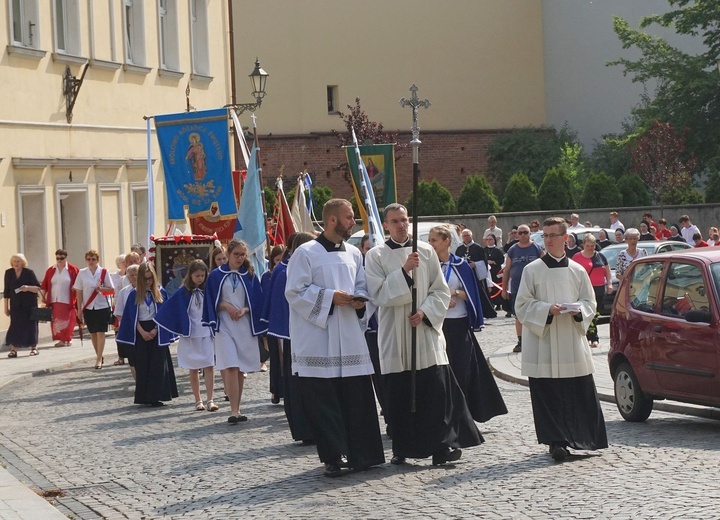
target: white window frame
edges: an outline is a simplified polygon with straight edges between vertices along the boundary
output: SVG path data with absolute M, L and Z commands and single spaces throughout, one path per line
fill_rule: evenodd
M 18 251 L 25 253 L 26 248 L 25 245 L 25 234 L 23 214 L 23 196 L 28 195 L 42 195 L 42 214 L 37 216 L 43 224 L 45 237 L 48 237 L 46 207 L 47 209 L 46 196 L 46 191 L 45 186 L 29 185 L 18 185 L 17 190 L 17 213 L 19 245 Z M 45 253 L 44 257 L 48 258 L 47 249 L 47 243 L 44 245 Z
M 209 29 L 208 16 L 208 0 L 189 0 L 190 24 L 191 59 L 192 73 L 199 76 L 206 77 L 210 77 Z
M 103 193 L 116 193 L 118 198 L 118 208 L 122 213 L 123 203 L 122 185 L 118 183 L 98 183 L 98 219 L 100 223 L 105 222 L 105 217 L 111 220 L 116 219 L 119 221 L 119 242 L 122 248 L 125 243 L 125 219 L 120 215 L 103 215 Z M 102 226 L 99 227 L 99 243 L 101 252 L 105 252 L 105 239 Z M 106 264 L 111 266 L 111 263 L 106 260 Z
M 161 69 L 172 71 L 179 71 L 180 67 L 178 24 L 178 0 L 157 0 L 158 20 L 159 64 Z
M 81 55 L 80 24 L 80 0 L 52 0 L 53 19 L 54 31 L 54 47 L 57 53 L 77 56 Z
M 59 247 L 63 247 L 67 246 L 63 243 L 62 228 L 61 201 L 64 194 L 81 193 L 85 195 L 85 221 L 88 223 L 87 226 L 88 235 L 87 240 L 88 248 L 92 241 L 91 237 L 92 233 L 92 229 L 90 217 L 90 211 L 89 186 L 85 184 L 59 184 L 55 185 L 55 208 L 56 234 L 57 243 Z
M 131 213 L 130 217 L 131 223 L 131 243 L 133 244 L 138 243 L 138 237 L 136 217 L 137 211 L 135 200 L 135 192 L 144 191 L 149 195 L 147 182 L 142 182 L 136 183 L 134 182 L 129 184 L 130 194 L 130 205 Z
M 39 35 L 39 13 L 37 0 L 8 0 L 8 8 L 9 40 L 12 46 L 39 49 L 40 38 Z M 17 21 L 17 30 L 16 32 L 15 21 Z
M 145 26 L 144 17 L 144 0 L 123 0 L 123 34 L 125 63 L 142 67 L 146 66 Z

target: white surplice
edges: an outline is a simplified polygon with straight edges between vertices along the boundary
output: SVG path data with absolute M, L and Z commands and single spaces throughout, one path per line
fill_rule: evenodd
M 368 297 L 361 253 L 357 248 L 349 244 L 344 244 L 345 251 L 328 251 L 319 241 L 315 240 L 304 244 L 293 252 L 288 264 L 285 294 L 290 310 L 290 335 L 292 343 L 292 371 L 302 377 L 333 378 L 374 374 L 374 370 L 358 315 L 352 306 L 333 306 L 332 301 L 335 290 L 343 290 L 349 294 Z
M 392 247 L 387 243 L 367 251 L 365 265 L 368 290 L 373 301 L 378 307 L 378 342 L 382 374 L 398 373 L 411 369 L 411 327 L 408 317 L 411 313 L 411 289 L 401 268 L 412 251 L 410 247 Z M 432 326 L 422 323 L 417 327 L 417 346 L 416 369 L 420 370 L 437 365 L 448 365 L 442 326 L 450 301 L 450 291 L 443 275 L 438 258 L 432 247 L 423 242 L 418 242 L 417 249 L 420 256 L 420 265 L 414 272 L 414 283 L 417 288 L 418 309 L 423 311 Z
M 522 375 L 535 378 L 571 378 L 592 374 L 594 370 L 591 352 L 586 337 L 586 331 L 596 313 L 596 303 L 592 285 L 585 269 L 575 262 L 568 262 L 566 256 L 561 266 L 547 254 L 545 259 L 538 259 L 527 265 L 523 271 L 515 306 L 516 316 L 523 326 L 522 337 Z M 582 321 L 578 321 L 570 314 L 554 316 L 550 324 L 547 323 L 551 304 L 580 303 Z

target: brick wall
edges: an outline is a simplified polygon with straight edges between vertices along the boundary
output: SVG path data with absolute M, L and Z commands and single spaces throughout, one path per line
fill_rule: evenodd
M 334 197 L 350 198 L 352 189 L 341 168 L 345 161 L 344 150 L 338 147 L 338 139 L 331 134 L 308 134 L 304 135 L 266 136 L 260 139 L 263 174 L 266 185 L 272 186 L 283 164 L 286 190 L 291 189 L 292 184 L 287 182 L 305 169 L 315 174 L 314 184 L 331 188 Z M 421 132 L 420 162 L 421 180 L 430 181 L 436 179 L 442 184 L 457 198 L 468 175 L 480 172 L 487 173 L 487 149 L 496 135 L 507 132 L 502 130 L 480 131 L 465 131 Z M 404 156 L 396 161 L 398 200 L 402 203 L 408 198 L 412 182 L 412 149 L 408 146 L 398 152 Z M 410 132 L 398 134 L 398 143 L 408 143 L 411 139 Z

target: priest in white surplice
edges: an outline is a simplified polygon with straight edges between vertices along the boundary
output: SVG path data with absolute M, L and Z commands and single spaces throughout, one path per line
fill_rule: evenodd
M 378 307 L 379 330 L 378 337 L 381 370 L 385 380 L 387 395 L 386 416 L 393 442 L 393 464 L 404 464 L 407 458 L 425 458 L 433 456 L 433 465 L 458 460 L 462 453 L 460 448 L 479 445 L 483 440 L 469 412 L 465 398 L 449 366 L 442 329 L 443 322 L 450 300 L 450 291 L 443 275 L 436 253 L 428 244 L 418 241 L 416 254 L 411 252 L 412 240 L 408 233 L 408 217 L 406 208 L 398 203 L 385 207 L 385 228 L 390 234 L 391 239 L 367 252 L 365 264 L 368 288 L 372 300 Z M 411 412 L 411 327 L 417 327 L 416 413 Z M 417 289 L 418 312 L 411 316 L 411 287 L 413 283 Z
M 374 370 L 360 323 L 368 297 L 362 255 L 357 248 L 345 242 L 355 224 L 353 208 L 345 199 L 330 199 L 323 208 L 324 232 L 315 240 L 304 244 L 294 251 L 288 263 L 285 295 L 290 309 L 290 330 L 293 372 L 299 376 L 298 384 L 303 407 L 315 441 L 320 459 L 325 465 L 325 475 L 333 477 L 344 474 L 343 467 L 359 470 L 385 462 L 384 454 L 371 378 Z
M 596 313 L 596 303 L 591 282 L 584 268 L 566 257 L 564 249 L 567 226 L 563 218 L 550 218 L 543 222 L 543 236 L 547 254 L 525 266 L 515 304 L 516 314 L 522 325 L 522 374 L 528 377 L 538 443 L 548 445 L 552 458 L 560 462 L 568 456 L 568 447 L 585 450 L 603 449 L 607 447 L 606 429 L 592 374 L 594 370 L 591 352 L 586 339 L 586 331 Z

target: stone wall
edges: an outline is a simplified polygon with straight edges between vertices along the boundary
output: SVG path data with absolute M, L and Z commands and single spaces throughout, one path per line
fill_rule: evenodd
M 330 187 L 335 197 L 349 198 L 353 194 L 351 184 L 344 174 L 343 167 L 346 161 L 344 152 L 335 136 L 329 133 L 300 135 L 266 136 L 260 139 L 261 153 L 264 181 L 267 186 L 274 186 L 274 181 L 284 164 L 284 177 L 289 180 L 305 169 L 314 174 L 315 185 Z M 468 175 L 487 172 L 487 149 L 497 135 L 508 132 L 503 130 L 474 130 L 466 131 L 421 132 L 422 143 L 420 150 L 421 180 L 430 181 L 436 179 L 452 193 L 453 197 L 457 199 Z M 409 195 L 412 183 L 412 149 L 408 146 L 404 148 L 396 147 L 396 155 L 403 156 L 396 161 L 398 200 L 405 201 Z M 398 143 L 409 143 L 411 136 L 409 132 L 398 134 Z M 285 182 L 286 190 L 291 189 L 293 183 Z

